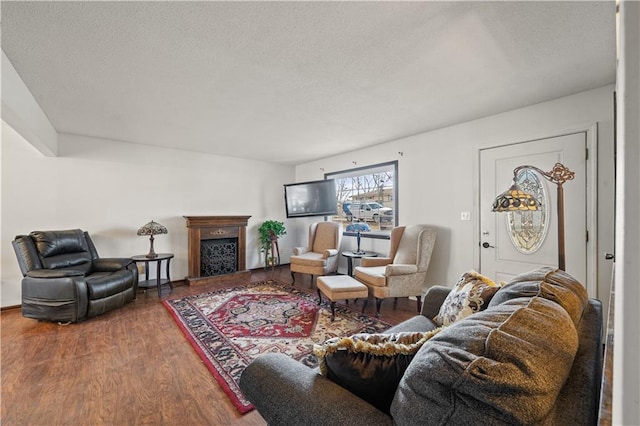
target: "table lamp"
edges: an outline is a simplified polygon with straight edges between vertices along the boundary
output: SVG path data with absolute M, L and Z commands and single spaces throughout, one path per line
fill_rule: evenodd
M 150 235 L 150 250 L 146 257 L 149 258 L 153 258 L 158 257 L 154 250 L 154 235 L 163 234 L 168 234 L 168 231 L 166 227 L 152 220 L 152 221 L 139 228 L 136 235 L 143 236 Z
M 347 225 L 345 230 L 348 232 L 356 232 L 357 244 L 357 249 L 355 253 L 359 255 L 366 253 L 360 249 L 361 237 L 361 232 L 366 232 L 371 231 L 370 227 L 367 223 L 361 222 L 353 223 Z

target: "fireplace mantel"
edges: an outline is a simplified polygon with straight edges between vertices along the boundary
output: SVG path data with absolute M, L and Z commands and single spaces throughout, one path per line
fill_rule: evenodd
M 188 276 L 184 280 L 190 285 L 222 281 L 231 279 L 248 278 L 250 271 L 246 269 L 246 229 L 250 216 L 184 216 L 188 230 Z M 203 273 L 202 266 L 205 259 L 201 256 L 202 244 L 210 240 L 214 242 L 222 239 L 231 241 L 237 246 L 236 261 L 231 271 L 213 275 Z

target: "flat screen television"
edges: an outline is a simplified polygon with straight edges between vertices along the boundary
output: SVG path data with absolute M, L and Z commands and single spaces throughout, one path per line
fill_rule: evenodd
M 323 180 L 286 184 L 284 186 L 285 205 L 287 218 L 315 216 L 328 216 L 337 214 L 337 199 L 335 181 L 333 178 L 328 180 Z

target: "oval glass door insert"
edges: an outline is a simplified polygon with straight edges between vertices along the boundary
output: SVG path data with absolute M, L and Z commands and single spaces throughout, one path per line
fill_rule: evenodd
M 549 215 L 549 200 L 544 180 L 535 170 L 529 169 L 523 169 L 518 174 L 515 179 L 522 190 L 531 194 L 540 202 L 541 206 L 539 210 L 535 211 L 516 211 L 507 213 L 507 226 L 509 236 L 515 248 L 520 252 L 524 254 L 531 254 L 536 252 L 542 245 L 548 233 Z

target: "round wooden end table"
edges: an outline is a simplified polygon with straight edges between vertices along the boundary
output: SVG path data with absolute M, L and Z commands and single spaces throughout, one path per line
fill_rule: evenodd
M 158 296 L 161 297 L 161 290 L 162 286 L 168 284 L 171 292 L 173 289 L 173 285 L 170 278 L 170 261 L 175 255 L 171 253 L 161 253 L 154 257 L 150 258 L 145 255 L 140 255 L 132 256 L 131 259 L 137 264 L 143 262 L 145 266 L 145 280 L 138 282 L 138 289 L 147 289 L 153 287 L 157 287 Z M 149 267 L 151 262 L 156 262 L 157 267 L 156 272 L 156 280 L 149 280 Z M 161 278 L 161 263 L 166 260 L 166 273 L 165 278 Z

